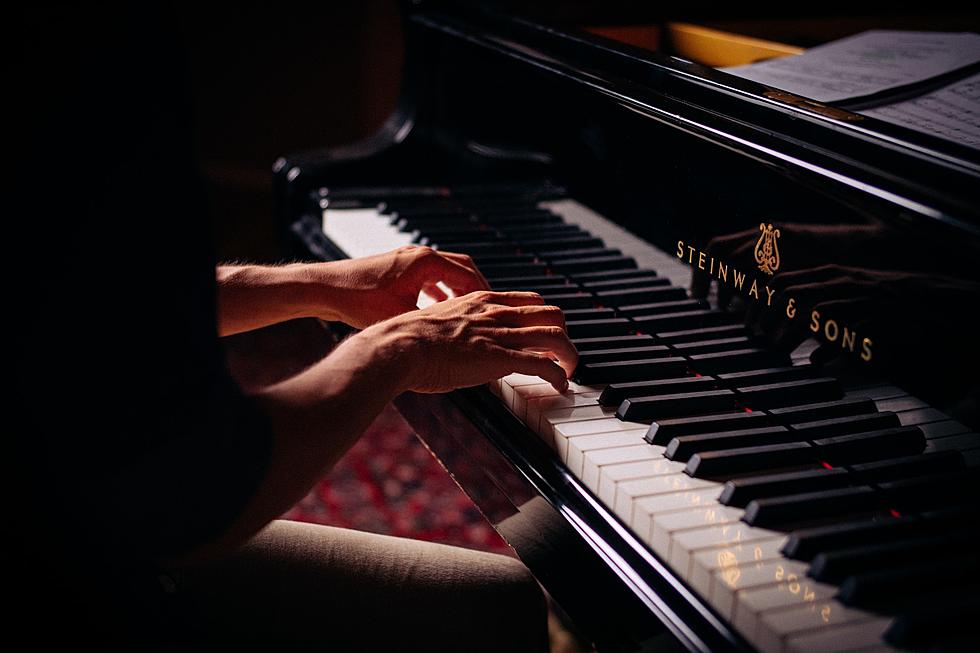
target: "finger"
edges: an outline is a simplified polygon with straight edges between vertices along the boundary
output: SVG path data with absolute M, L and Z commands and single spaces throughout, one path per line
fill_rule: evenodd
M 488 291 L 481 293 L 479 299 L 485 303 L 514 307 L 527 306 L 544 306 L 544 299 L 538 293 L 513 291 L 509 292 L 501 292 Z
M 443 301 L 448 299 L 448 295 L 435 283 L 430 283 L 423 284 L 422 291 L 437 302 Z
M 479 272 L 462 264 L 440 253 L 438 257 L 432 259 L 432 267 L 426 270 L 426 275 L 431 282 L 442 281 L 458 295 L 463 295 L 471 292 L 488 289 L 489 285 Z
M 524 351 L 503 349 L 508 357 L 509 365 L 512 372 L 536 376 L 551 384 L 558 392 L 565 392 L 568 387 L 568 381 L 566 371 L 551 359 L 544 355 Z
M 452 252 L 448 252 L 440 251 L 439 254 L 473 271 L 481 281 L 484 287 L 481 289 L 490 289 L 490 285 L 484 276 L 480 271 L 471 257 L 468 255 Z
M 562 311 L 557 307 L 549 305 L 538 305 L 534 306 L 518 306 L 501 312 L 499 319 L 500 323 L 505 326 L 518 327 L 547 326 L 556 326 L 565 329 L 565 320 Z
M 569 377 L 572 375 L 578 363 L 578 352 L 564 330 L 559 327 L 552 326 L 548 327 L 529 327 L 503 330 L 496 339 L 498 343 L 513 349 L 541 349 L 553 355 Z

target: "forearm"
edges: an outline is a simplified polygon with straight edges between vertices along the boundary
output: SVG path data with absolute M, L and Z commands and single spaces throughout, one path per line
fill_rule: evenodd
M 329 320 L 338 319 L 338 315 L 332 310 L 331 287 L 329 280 L 329 264 L 293 264 L 282 266 L 238 265 L 224 265 L 216 267 L 218 318 L 218 334 L 224 336 L 251 330 L 292 319 L 306 317 L 318 317 Z

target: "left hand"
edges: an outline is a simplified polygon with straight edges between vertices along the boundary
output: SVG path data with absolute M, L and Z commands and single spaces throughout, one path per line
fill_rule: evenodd
M 468 255 L 439 251 L 421 246 L 406 246 L 381 254 L 344 261 L 313 265 L 316 274 L 323 274 L 329 277 L 326 282 L 334 296 L 331 302 L 332 316 L 326 319 L 338 319 L 357 328 L 362 328 L 417 308 L 418 295 L 423 292 L 437 301 L 444 301 L 449 296 L 436 284 L 441 281 L 457 296 L 480 290 L 489 290 L 489 285 Z

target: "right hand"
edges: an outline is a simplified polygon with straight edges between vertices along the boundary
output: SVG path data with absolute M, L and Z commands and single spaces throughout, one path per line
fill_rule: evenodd
M 514 372 L 538 376 L 562 392 L 567 389 L 569 377 L 577 365 L 578 353 L 566 334 L 563 314 L 557 307 L 544 305 L 543 299 L 535 293 L 478 291 L 400 315 L 374 325 L 354 337 L 367 340 L 401 377 L 400 389 L 428 393 L 445 392 L 458 388 L 478 385 Z

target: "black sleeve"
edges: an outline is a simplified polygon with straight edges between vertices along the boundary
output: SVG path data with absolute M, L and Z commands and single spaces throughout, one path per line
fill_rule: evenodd
M 16 124 L 19 213 L 11 238 L 21 269 L 10 281 L 20 305 L 18 331 L 23 358 L 19 374 L 20 410 L 30 426 L 20 433 L 36 501 L 60 501 L 57 523 L 107 555 L 140 559 L 182 552 L 220 533 L 240 512 L 264 477 L 270 453 L 271 434 L 267 418 L 238 388 L 228 374 L 216 334 L 214 264 L 205 202 L 195 173 L 184 58 L 172 17 L 145 3 L 125 7 L 79 6 L 34 9 L 22 23 L 21 118 Z

